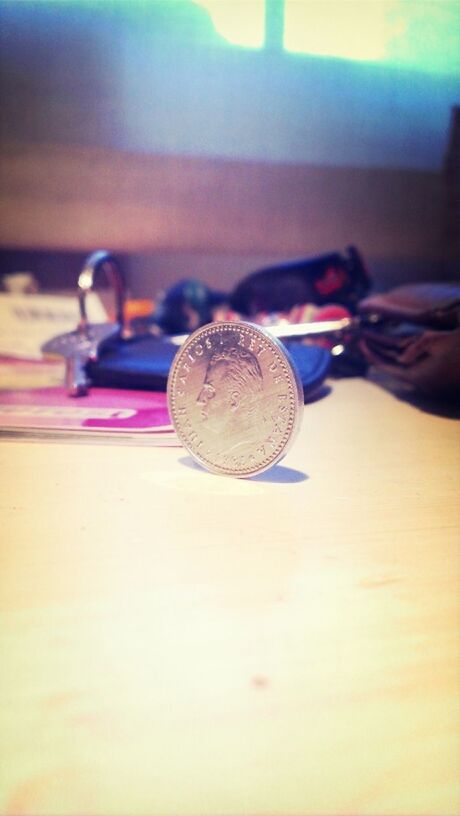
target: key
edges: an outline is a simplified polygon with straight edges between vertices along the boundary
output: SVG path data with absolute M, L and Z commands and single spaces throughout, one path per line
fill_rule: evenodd
M 320 321 L 305 323 L 283 323 L 263 326 L 262 328 L 274 337 L 279 339 L 300 338 L 312 336 L 326 336 L 331 335 L 339 338 L 345 333 L 355 331 L 360 326 L 361 322 L 360 318 L 350 317 L 341 318 L 325 321 Z M 168 336 L 168 340 L 176 345 L 181 345 L 189 338 L 188 334 Z M 238 321 L 235 321 L 235 325 L 238 326 Z
M 65 379 L 66 390 L 69 396 L 77 397 L 87 394 L 90 383 L 86 371 L 86 366 L 89 361 L 95 361 L 103 347 L 109 341 L 120 334 L 120 325 L 112 323 L 100 323 L 98 324 L 87 324 L 71 332 L 54 337 L 45 343 L 41 349 L 44 355 L 52 358 L 61 357 L 65 359 L 66 368 Z
M 52 338 L 42 346 L 42 353 L 47 356 L 64 358 L 66 365 L 65 383 L 68 395 L 75 397 L 82 396 L 88 393 L 90 383 L 86 371 L 86 366 L 89 361 L 96 361 L 101 350 L 108 341 L 116 337 L 123 339 L 131 335 L 124 317 L 125 286 L 120 266 L 114 257 L 107 251 L 101 250 L 93 253 L 86 259 L 82 270 L 79 275 L 77 288 L 80 316 L 79 324 L 74 331 Z M 104 272 L 114 292 L 116 301 L 116 323 L 107 323 L 91 324 L 88 320 L 86 308 L 86 295 L 93 290 L 95 279 L 101 271 Z

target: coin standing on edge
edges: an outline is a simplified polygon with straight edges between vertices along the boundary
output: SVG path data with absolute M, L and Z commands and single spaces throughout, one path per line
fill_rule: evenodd
M 247 323 L 218 322 L 205 325 L 194 332 L 180 348 L 172 364 L 167 387 L 168 405 L 172 423 L 181 442 L 194 459 L 211 472 L 239 477 L 253 476 L 264 471 L 281 460 L 289 448 L 299 428 L 302 415 L 303 391 L 298 373 L 282 344 L 260 327 Z

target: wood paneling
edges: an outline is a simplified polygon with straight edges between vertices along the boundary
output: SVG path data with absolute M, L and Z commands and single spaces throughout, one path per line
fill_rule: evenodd
M 435 258 L 441 250 L 442 174 L 420 171 L 347 168 L 138 154 L 95 148 L 57 145 L 3 144 L 0 156 L 0 242 L 3 247 L 57 250 L 90 250 L 97 246 L 107 246 L 115 251 L 140 252 L 170 249 L 294 255 L 354 243 L 375 257 Z

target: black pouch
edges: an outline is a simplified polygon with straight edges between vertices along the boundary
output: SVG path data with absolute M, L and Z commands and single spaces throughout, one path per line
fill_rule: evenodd
M 110 341 L 104 346 L 98 359 L 87 364 L 87 373 L 92 385 L 102 387 L 149 390 L 155 391 L 166 390 L 168 374 L 178 348 L 177 344 L 149 335 L 142 335 L 129 339 L 118 339 Z M 328 373 L 331 359 L 330 352 L 326 349 L 314 346 L 305 346 L 292 342 L 285 345 L 299 373 L 303 388 L 305 403 L 315 398 Z
M 230 296 L 230 304 L 233 309 L 245 316 L 250 316 L 262 312 L 280 312 L 289 311 L 295 305 L 307 303 L 321 305 L 331 303 L 344 305 L 353 313 L 357 304 L 369 291 L 371 284 L 370 278 L 363 261 L 356 248 L 349 247 L 345 256 L 335 252 L 316 257 L 281 264 L 254 272 L 245 277 L 236 287 Z

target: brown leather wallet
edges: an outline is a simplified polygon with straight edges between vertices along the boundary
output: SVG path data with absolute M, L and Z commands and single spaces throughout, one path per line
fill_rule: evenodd
M 361 332 L 360 347 L 369 363 L 388 373 L 419 391 L 430 396 L 456 399 L 460 398 L 460 285 L 453 283 L 429 283 L 402 286 L 391 290 L 387 293 L 372 295 L 361 302 L 359 308 L 360 314 L 368 319 Z M 372 318 L 376 319 L 376 329 L 372 328 Z

